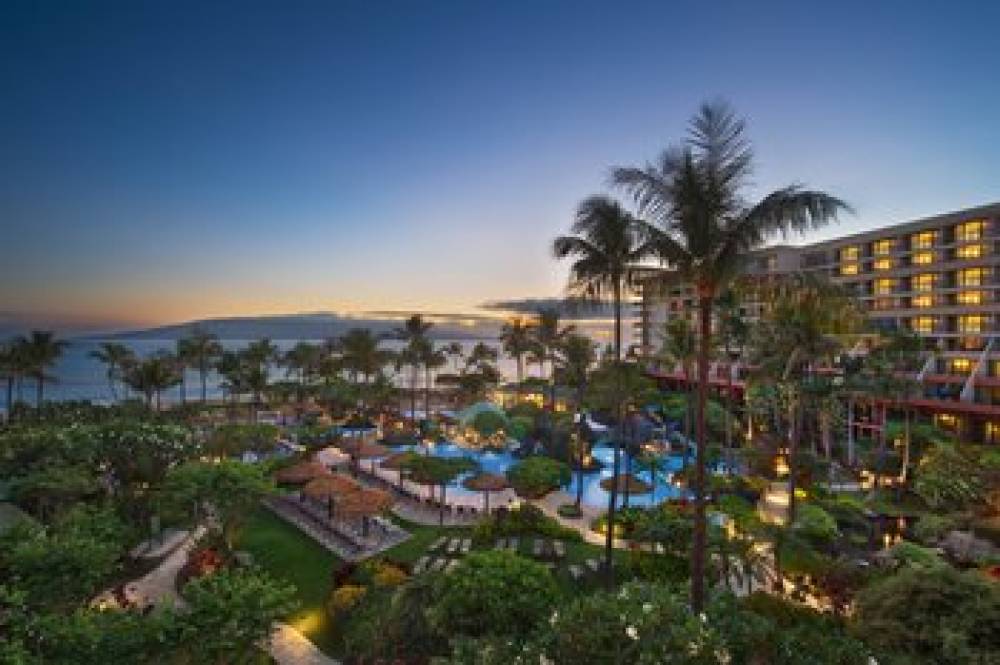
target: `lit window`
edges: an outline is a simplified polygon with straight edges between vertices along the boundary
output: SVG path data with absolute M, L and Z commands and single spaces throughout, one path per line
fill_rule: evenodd
M 971 220 L 966 222 L 956 225 L 955 230 L 955 238 L 957 242 L 974 241 L 979 240 L 983 237 L 985 228 L 985 220 Z
M 924 251 L 913 254 L 912 259 L 912 263 L 915 265 L 928 265 L 934 262 L 934 256 L 933 252 Z
M 950 370 L 952 374 L 967 374 L 971 369 L 971 361 L 967 358 L 955 358 L 950 361 Z
M 841 275 L 854 275 L 858 274 L 858 263 L 849 263 L 841 266 L 840 271 Z
M 911 303 L 912 307 L 917 308 L 927 308 L 933 306 L 933 297 L 930 295 L 920 295 L 912 298 Z
M 912 235 L 911 238 L 911 249 L 928 249 L 933 247 L 935 239 L 935 231 L 927 231 Z
M 983 244 L 975 243 L 974 244 L 970 244 L 959 247 L 956 252 L 956 256 L 961 259 L 969 259 L 980 258 L 984 252 Z
M 891 293 L 895 285 L 895 280 L 891 279 L 879 279 L 874 281 L 874 293 L 877 295 L 885 295 Z
M 983 293 L 980 291 L 963 291 L 958 293 L 957 299 L 959 304 L 966 305 L 978 305 L 982 303 L 983 299 Z
M 985 435 L 986 443 L 996 444 L 1000 439 L 1000 423 L 992 421 L 986 423 L 985 430 Z
M 879 258 L 874 263 L 874 269 L 882 271 L 891 269 L 893 265 L 892 258 Z
M 970 269 L 961 270 L 957 272 L 959 286 L 982 286 L 986 272 L 984 268 L 968 268 Z
M 934 331 L 934 317 L 926 316 L 911 318 L 911 328 L 914 332 L 922 334 L 928 334 Z
M 983 332 L 986 317 L 983 315 L 975 314 L 973 315 L 966 315 L 958 317 L 958 331 L 961 333 L 979 333 Z
M 840 249 L 840 257 L 841 261 L 857 261 L 860 256 L 860 248 L 857 246 L 850 246 Z
M 935 276 L 933 273 L 917 274 L 912 279 L 912 290 L 920 292 L 924 292 L 933 290 L 935 283 Z
M 875 255 L 886 255 L 890 254 L 892 250 L 893 242 L 891 239 L 884 239 L 873 242 L 873 250 Z

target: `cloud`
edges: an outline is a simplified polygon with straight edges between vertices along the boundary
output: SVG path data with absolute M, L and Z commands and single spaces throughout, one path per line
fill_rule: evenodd
M 607 302 L 586 300 L 577 298 L 524 298 L 492 301 L 480 305 L 481 309 L 508 313 L 534 315 L 545 310 L 554 310 L 559 313 L 562 318 L 574 320 L 597 319 L 603 319 L 613 317 L 613 305 Z

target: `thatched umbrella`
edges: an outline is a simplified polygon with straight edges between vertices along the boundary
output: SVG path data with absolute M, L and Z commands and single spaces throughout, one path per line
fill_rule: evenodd
M 303 487 L 303 495 L 327 504 L 330 518 L 332 519 L 335 499 L 338 501 L 352 494 L 362 491 L 361 485 L 356 481 L 346 476 L 339 474 L 330 474 L 326 476 L 315 478 Z
M 358 491 L 345 495 L 338 506 L 343 513 L 350 515 L 362 517 L 363 536 L 368 536 L 369 517 L 387 511 L 393 504 L 393 497 L 390 493 L 383 490 L 371 488 L 365 488 Z
M 481 473 L 467 479 L 463 482 L 463 486 L 467 489 L 484 493 L 484 512 L 489 514 L 489 500 L 490 492 L 506 490 L 510 485 L 506 477 L 500 475 L 488 473 Z
M 606 491 L 612 491 L 613 486 L 617 484 L 617 492 L 621 494 L 645 494 L 652 491 L 652 486 L 644 481 L 640 479 L 633 474 L 620 474 L 617 476 L 605 478 L 600 481 L 600 487 Z
M 403 471 L 411 460 L 417 455 L 411 451 L 405 451 L 392 454 L 387 457 L 380 462 L 380 467 L 387 469 L 396 469 L 399 473 L 399 481 L 398 485 L 402 486 Z
M 351 456 L 352 460 L 358 462 L 363 459 L 372 459 L 372 471 L 374 474 L 374 459 L 384 457 L 388 455 L 392 452 L 389 448 L 380 444 L 361 440 L 347 440 L 337 444 L 342 450 Z
M 313 461 L 302 462 L 279 470 L 275 473 L 275 480 L 281 484 L 304 484 L 314 479 L 330 475 L 329 469 L 321 463 Z

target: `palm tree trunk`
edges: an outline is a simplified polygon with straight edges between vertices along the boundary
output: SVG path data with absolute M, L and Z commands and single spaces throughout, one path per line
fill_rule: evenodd
M 695 489 L 695 517 L 692 547 L 691 574 L 691 600 L 692 610 L 697 614 L 701 612 L 704 606 L 705 594 L 704 580 L 705 570 L 706 543 L 705 474 L 707 445 L 706 410 L 708 391 L 709 358 L 712 329 L 712 294 L 703 289 L 699 295 L 700 333 L 700 343 L 698 351 L 698 383 L 697 430 Z
M 605 579 L 608 589 L 613 589 L 614 585 L 613 558 L 613 544 L 617 494 L 617 478 L 620 472 L 620 451 L 623 427 L 623 410 L 619 405 L 618 414 L 618 424 L 614 444 L 613 468 L 611 489 L 609 495 L 606 536 L 605 541 Z

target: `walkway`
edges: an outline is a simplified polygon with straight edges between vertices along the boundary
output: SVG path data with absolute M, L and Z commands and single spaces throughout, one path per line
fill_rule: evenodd
M 178 546 L 150 573 L 126 585 L 127 597 L 141 607 L 148 603 L 158 607 L 163 606 L 184 607 L 184 602 L 175 588 L 176 576 L 186 561 L 189 552 L 205 532 L 205 528 L 200 525 L 193 536 Z M 339 665 L 338 661 L 328 657 L 293 627 L 283 623 L 276 623 L 267 647 L 271 656 L 278 665 Z M 118 606 L 112 590 L 106 590 L 92 602 L 104 607 Z

